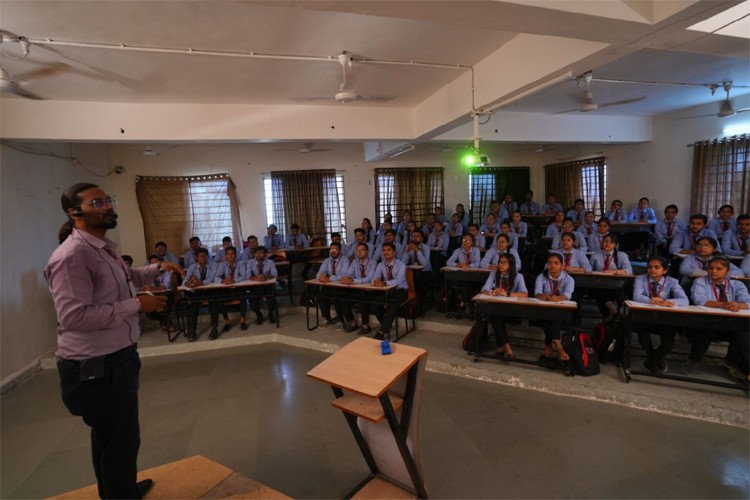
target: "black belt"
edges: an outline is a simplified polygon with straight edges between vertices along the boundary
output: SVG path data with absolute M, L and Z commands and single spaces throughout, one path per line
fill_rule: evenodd
M 68 359 L 58 356 L 57 357 L 57 362 L 60 363 L 64 362 L 73 364 L 80 365 L 81 362 L 86 361 L 93 359 L 102 358 L 107 359 L 119 356 L 128 352 L 136 349 L 136 343 L 119 350 L 105 355 L 88 358 L 81 360 Z

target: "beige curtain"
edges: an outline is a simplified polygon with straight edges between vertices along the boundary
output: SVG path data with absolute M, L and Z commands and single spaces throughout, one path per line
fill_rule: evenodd
M 238 205 L 235 186 L 228 174 L 182 177 L 155 177 L 137 176 L 136 181 L 136 195 L 143 221 L 147 255 L 153 254 L 155 242 L 164 241 L 170 251 L 180 257 L 189 247 L 188 239 L 194 235 L 201 238 L 203 245 L 213 252 L 220 246 L 223 236 L 231 236 L 235 245 L 242 246 L 242 237 Z
M 606 191 L 604 169 L 606 161 L 606 157 L 598 157 L 590 159 L 545 165 L 545 191 L 547 195 L 555 195 L 558 201 L 566 210 L 574 204 L 575 199 L 584 199 L 587 210 L 592 210 L 598 217 L 604 213 L 604 207 Z
M 376 218 L 378 225 L 387 212 L 391 211 L 394 223 L 399 223 L 404 210 L 411 210 L 414 222 L 421 223 L 427 219 L 427 215 L 432 212 L 436 206 L 441 206 L 445 214 L 444 195 L 443 168 L 376 168 L 375 172 Z
M 735 214 L 743 214 L 750 213 L 750 175 L 748 171 L 748 147 L 750 143 L 750 137 L 745 135 L 718 140 L 697 142 L 694 145 L 694 152 L 692 172 L 691 203 L 691 213 L 700 213 L 705 214 L 710 218 L 716 214 L 720 206 L 728 204 L 733 206 Z
M 338 228 L 326 219 L 326 213 L 338 212 L 337 208 L 339 203 L 336 187 L 336 169 L 324 169 L 322 170 L 278 171 L 271 171 L 273 212 L 279 220 L 273 221 L 278 227 L 280 233 L 286 234 L 288 227 L 295 223 L 299 224 L 301 233 L 307 234 L 313 238 L 323 238 L 328 241 L 327 234 L 328 230 L 333 229 L 340 231 L 340 221 Z

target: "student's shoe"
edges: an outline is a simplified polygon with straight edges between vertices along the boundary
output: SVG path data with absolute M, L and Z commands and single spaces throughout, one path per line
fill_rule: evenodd
M 255 323 L 258 325 L 260 325 L 263 323 L 264 319 L 264 318 L 261 312 L 259 311 L 258 310 Z
M 359 329 L 359 325 L 355 322 L 352 322 L 345 327 L 344 331 L 347 333 L 351 333 Z
M 538 364 L 543 367 L 547 368 L 549 367 L 551 363 L 552 357 L 544 354 L 543 354 L 539 356 L 538 360 Z
M 643 363 L 644 368 L 648 371 L 652 373 L 656 373 L 656 369 L 651 359 L 647 358 Z
M 276 323 L 276 317 L 274 313 L 269 313 L 268 319 L 269 323 L 274 324 Z
M 370 333 L 371 331 L 371 327 L 368 325 L 363 325 L 358 332 L 359 335 L 365 335 Z
M 193 342 L 197 340 L 197 335 L 195 331 L 189 331 L 187 335 L 188 342 Z
M 342 321 L 338 321 L 336 324 L 336 330 L 339 331 L 343 330 L 344 329 L 344 325 Z
M 243 322 L 241 322 L 240 325 L 240 327 L 242 331 L 246 331 L 248 328 L 248 327 L 247 323 Z
M 143 498 L 153 486 L 154 482 L 152 479 L 146 479 L 141 481 L 137 482 L 136 487 L 138 491 L 140 498 Z
M 668 366 L 665 360 L 663 358 L 658 360 L 658 362 L 657 367 L 660 373 L 664 374 L 668 372 Z
M 727 368 L 730 375 L 731 376 L 736 379 L 741 380 L 745 380 L 746 376 L 739 368 L 734 365 L 724 362 Z
M 375 340 L 384 340 L 389 334 L 385 329 L 381 328 L 380 328 L 374 336 Z
M 231 323 L 228 323 L 227 321 L 222 329 L 222 332 L 227 332 L 231 330 Z
M 218 338 L 219 336 L 218 330 L 216 326 L 215 326 L 213 327 L 212 327 L 209 337 L 210 340 L 214 340 Z
M 692 374 L 695 369 L 699 363 L 699 361 L 695 361 L 689 358 L 684 362 L 683 367 L 683 369 L 684 373 L 689 375 Z

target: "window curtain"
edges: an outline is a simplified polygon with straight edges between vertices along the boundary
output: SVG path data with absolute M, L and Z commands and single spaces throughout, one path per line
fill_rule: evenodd
M 584 199 L 587 210 L 591 210 L 598 216 L 604 213 L 605 193 L 605 171 L 606 157 L 598 157 L 583 160 L 545 165 L 545 191 L 547 196 L 554 195 L 565 210 L 573 206 L 575 199 Z
M 167 245 L 169 250 L 179 256 L 189 249 L 188 239 L 193 236 L 198 236 L 206 247 L 213 252 L 220 247 L 222 238 L 228 235 L 232 237 L 235 244 L 241 246 L 242 238 L 238 205 L 235 186 L 228 174 L 182 177 L 158 177 L 136 176 L 136 195 L 143 222 L 146 248 L 146 256 L 154 253 L 155 242 L 164 241 Z
M 330 215 L 334 211 L 338 214 L 339 199 L 336 187 L 336 169 L 323 169 L 325 170 L 271 171 L 273 212 L 279 220 L 273 221 L 278 227 L 280 233 L 286 234 L 289 226 L 294 223 L 298 224 L 302 233 L 307 234 L 314 238 L 323 238 L 328 242 L 327 227 L 341 227 L 334 225 L 327 225 L 326 212 L 332 218 L 338 216 Z
M 485 215 L 489 212 L 492 199 L 502 202 L 506 194 L 510 193 L 519 206 L 523 203 L 524 196 L 530 187 L 530 167 L 474 167 L 469 174 L 470 178 L 470 188 L 469 211 L 470 221 L 482 225 Z
M 413 219 L 418 225 L 427 220 L 427 215 L 432 212 L 436 206 L 442 207 L 445 214 L 444 195 L 443 168 L 376 168 L 375 172 L 376 210 L 376 222 L 378 226 L 388 211 L 392 214 L 394 224 L 400 223 L 404 210 L 411 210 Z
M 735 215 L 750 213 L 750 175 L 748 171 L 748 147 L 750 143 L 750 136 L 744 135 L 719 140 L 696 142 L 694 148 L 692 175 L 691 202 L 691 213 L 700 213 L 705 214 L 710 218 L 716 214 L 720 206 L 727 204 L 734 206 Z

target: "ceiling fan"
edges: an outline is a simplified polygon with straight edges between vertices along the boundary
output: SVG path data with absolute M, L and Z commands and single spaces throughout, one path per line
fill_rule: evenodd
M 541 144 L 534 147 L 517 148 L 513 148 L 513 151 L 528 152 L 543 153 L 549 151 L 553 151 L 557 149 L 551 145 L 541 145 Z
M 584 151 L 579 147 L 575 155 L 567 157 L 559 158 L 558 157 L 558 161 L 574 161 L 581 160 L 598 157 L 604 155 L 604 151 L 595 151 L 588 153 L 584 153 Z
M 734 109 L 730 100 L 729 99 L 729 93 L 733 86 L 733 82 L 729 81 L 730 82 L 723 82 L 722 87 L 726 94 L 726 99 L 722 101 L 719 111 L 715 114 L 696 115 L 692 116 L 680 117 L 680 119 L 686 119 L 708 117 L 717 116 L 715 117 L 724 118 L 729 117 L 739 113 L 750 111 L 750 108 L 744 108 L 736 110 Z M 712 95 L 718 87 L 718 85 L 713 85 L 709 88 L 712 90 Z
M 616 101 L 599 104 L 594 101 L 594 97 L 590 87 L 593 76 L 593 72 L 589 71 L 575 78 L 579 89 L 581 85 L 581 81 L 585 83 L 585 90 L 579 102 L 580 102 L 579 107 L 558 112 L 554 114 L 561 114 L 575 111 L 584 112 L 592 112 L 602 108 L 627 104 L 642 101 L 648 97 L 644 96 Z
M 339 91 L 331 97 L 321 97 L 305 98 L 306 101 L 317 100 L 334 100 L 339 103 L 345 104 L 350 102 L 359 100 L 366 101 L 386 102 L 395 99 L 391 96 L 380 96 L 362 95 L 357 92 L 354 88 L 350 86 L 351 82 L 347 83 L 347 77 L 351 75 L 352 69 L 357 60 L 355 57 L 346 51 L 344 51 L 337 56 L 342 69 L 342 80 L 339 87 Z
M 29 99 L 40 100 L 45 98 L 24 88 L 32 81 L 48 77 L 70 68 L 67 64 L 61 63 L 56 63 L 44 68 L 32 71 L 18 75 L 13 79 L 4 68 L 0 67 L 0 93 L 15 95 Z
M 313 148 L 313 143 L 303 143 L 302 148 L 298 149 L 293 149 L 289 148 L 285 149 L 276 149 L 276 151 L 285 151 L 296 152 L 304 154 L 329 151 L 329 149 Z
M 164 152 L 177 146 L 175 145 L 169 145 L 158 149 L 148 146 L 142 151 L 142 155 L 147 156 L 159 156 Z

